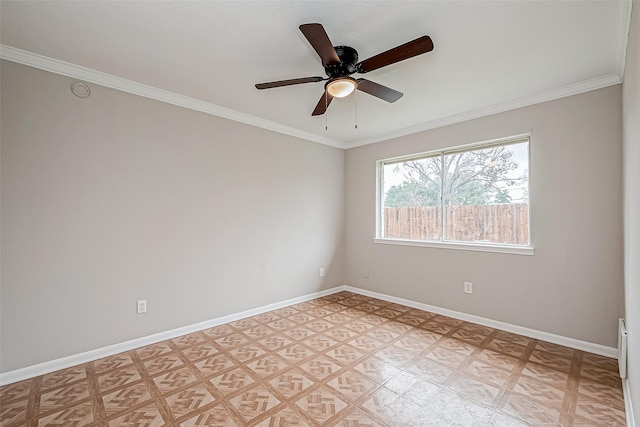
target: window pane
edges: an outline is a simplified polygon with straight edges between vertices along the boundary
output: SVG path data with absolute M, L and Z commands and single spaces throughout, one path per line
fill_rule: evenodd
M 453 241 L 499 243 L 525 245 L 529 244 L 528 203 L 528 142 L 518 143 L 444 155 L 444 177 L 443 202 L 445 210 L 444 217 L 444 240 Z
M 441 204 L 440 200 L 441 180 L 441 156 L 437 157 L 430 157 L 383 165 L 382 174 L 383 178 L 382 237 L 418 240 L 441 240 Z

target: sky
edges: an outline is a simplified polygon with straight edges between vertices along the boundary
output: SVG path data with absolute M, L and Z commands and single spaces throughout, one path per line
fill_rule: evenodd
M 529 142 L 522 142 L 508 145 L 507 148 L 513 152 L 513 160 L 518 163 L 518 167 L 509 173 L 507 177 L 515 179 L 520 177 L 524 174 L 528 174 L 529 161 L 528 163 L 529 153 Z M 394 172 L 398 163 L 393 163 L 383 166 L 384 182 L 384 193 L 385 195 L 392 186 L 401 184 L 405 179 L 402 171 Z M 528 202 L 527 192 L 529 179 L 527 182 L 522 182 L 517 184 L 513 187 L 509 187 L 509 194 L 514 203 Z

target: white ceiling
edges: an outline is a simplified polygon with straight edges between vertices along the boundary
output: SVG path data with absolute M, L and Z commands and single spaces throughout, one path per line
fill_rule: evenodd
M 198 2 L 1 1 L 1 57 L 59 73 L 339 147 L 352 147 L 621 82 L 631 4 L 629 0 L 583 1 L 483 1 L 208 1 Z M 430 35 L 435 47 L 432 52 L 368 73 L 366 78 L 405 93 L 399 101 L 392 105 L 364 93 L 333 101 L 329 108 L 327 131 L 324 116 L 310 116 L 323 91 L 322 82 L 257 91 L 253 84 L 291 78 L 324 75 L 320 59 L 298 29 L 299 24 L 321 22 L 334 45 L 348 45 L 357 49 L 361 60 L 423 35 Z M 358 128 L 354 128 L 356 100 Z

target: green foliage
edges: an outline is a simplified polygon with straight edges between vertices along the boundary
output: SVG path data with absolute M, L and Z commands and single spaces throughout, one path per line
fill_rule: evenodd
M 398 185 L 392 186 L 388 191 L 385 198 L 385 207 L 392 207 L 415 206 L 434 206 L 439 205 L 439 188 L 435 188 L 432 182 L 420 183 L 410 181 L 406 181 Z
M 489 204 L 491 201 L 490 195 L 482 183 L 478 181 L 470 181 L 455 189 L 457 190 L 450 195 L 450 204 L 457 205 L 480 205 Z

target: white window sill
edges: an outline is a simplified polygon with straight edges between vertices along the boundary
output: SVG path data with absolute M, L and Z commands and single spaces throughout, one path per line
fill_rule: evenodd
M 524 255 L 534 255 L 534 248 L 530 246 L 523 246 L 505 245 L 489 244 L 473 243 L 451 242 L 422 241 L 398 239 L 375 238 L 373 243 L 382 244 L 408 246 L 413 246 L 435 248 L 474 251 L 501 253 Z

